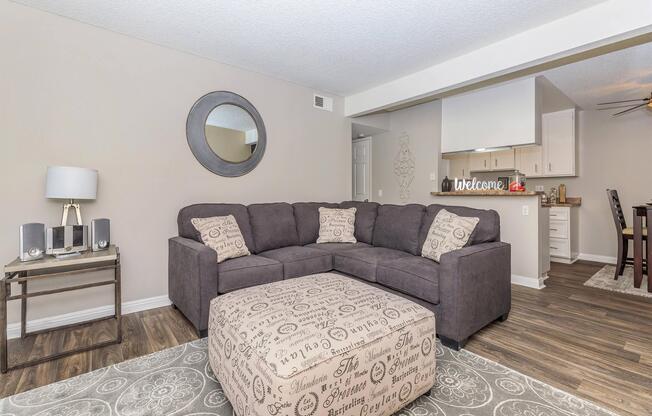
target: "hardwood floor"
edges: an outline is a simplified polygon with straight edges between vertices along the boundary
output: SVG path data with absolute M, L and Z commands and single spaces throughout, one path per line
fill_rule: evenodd
M 579 262 L 572 265 L 553 263 L 544 290 L 536 290 L 513 285 L 512 308 L 509 319 L 503 323 L 487 327 L 473 337 L 466 346 L 469 350 L 503 364 L 515 370 L 625 415 L 652 415 L 652 299 L 615 293 L 583 286 L 584 282 L 603 266 L 597 263 Z
M 603 266 L 593 263 L 580 262 L 573 265 L 553 264 L 545 289 L 537 290 L 513 285 L 513 305 L 509 320 L 491 325 L 474 336 L 467 345 L 467 349 L 503 364 L 515 370 L 587 399 L 624 415 L 652 415 L 652 299 L 624 295 L 582 286 L 585 281 Z M 4 397 L 69 377 L 196 339 L 195 332 L 179 312 L 171 308 L 162 308 L 124 316 L 124 343 L 0 375 L 0 397 Z M 24 340 L 11 340 L 10 349 L 33 357 L 56 350 L 111 337 L 112 323 L 105 322 L 82 328 L 43 335 Z

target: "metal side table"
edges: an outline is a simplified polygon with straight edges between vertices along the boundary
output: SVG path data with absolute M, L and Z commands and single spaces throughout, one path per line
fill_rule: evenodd
M 95 252 L 88 251 L 78 256 L 57 259 L 49 256 L 42 259 L 28 262 L 21 262 L 18 258 L 4 267 L 4 275 L 0 281 L 0 372 L 5 373 L 10 370 L 19 369 L 78 353 L 122 342 L 121 311 L 121 286 L 120 255 L 118 247 L 110 246 L 108 250 Z M 7 310 L 7 303 L 13 300 L 21 300 L 21 338 L 41 333 L 58 330 L 115 318 L 117 327 L 115 339 L 85 346 L 43 357 L 10 365 L 8 361 Z M 26 325 L 27 305 L 30 298 L 101 286 L 114 285 L 115 291 L 115 309 L 113 315 L 68 325 L 61 326 L 39 331 L 27 332 Z M 114 269 L 114 279 L 97 281 L 54 289 L 28 292 L 28 283 L 38 280 L 60 278 L 68 275 Z M 12 284 L 20 286 L 20 294 L 12 294 Z

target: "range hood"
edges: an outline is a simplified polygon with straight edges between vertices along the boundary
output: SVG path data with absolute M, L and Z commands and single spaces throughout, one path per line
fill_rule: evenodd
M 503 148 L 541 143 L 541 123 L 542 77 L 530 77 L 445 98 L 442 101 L 442 124 L 441 153 L 450 153 L 488 149 Z

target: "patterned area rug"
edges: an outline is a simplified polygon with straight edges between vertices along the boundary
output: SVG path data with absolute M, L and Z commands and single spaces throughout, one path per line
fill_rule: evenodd
M 605 265 L 605 266 L 584 283 L 583 285 L 611 291 L 652 298 L 652 293 L 647 291 L 647 276 L 644 276 L 642 286 L 638 289 L 634 287 L 633 271 L 633 267 L 626 265 L 623 275 L 616 280 L 614 279 L 615 269 L 615 265 Z
M 234 411 L 208 365 L 206 338 L 121 363 L 0 400 L 0 416 L 36 415 L 41 416 L 144 416 L 183 415 L 206 416 L 211 415 L 232 416 Z M 437 342 L 437 383 L 428 397 L 421 397 L 398 413 L 403 416 L 569 416 L 594 416 L 614 414 L 591 403 L 516 372 L 496 363 L 464 350 L 456 353 Z M 270 412 L 270 416 L 282 416 L 282 412 Z M 325 409 L 319 414 L 331 414 Z

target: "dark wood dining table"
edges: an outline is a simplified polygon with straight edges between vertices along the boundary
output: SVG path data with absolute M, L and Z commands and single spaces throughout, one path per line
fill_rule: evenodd
M 642 204 L 633 207 L 634 243 L 634 288 L 640 288 L 642 283 L 644 274 L 643 263 L 643 222 L 645 218 L 646 226 L 652 223 L 652 205 L 646 204 Z M 652 275 L 649 270 L 650 268 L 649 264 L 646 264 L 648 278 L 647 282 L 648 284 L 647 291 L 652 293 Z M 646 245 L 647 254 L 646 258 L 649 260 L 652 256 L 652 247 L 648 241 Z

